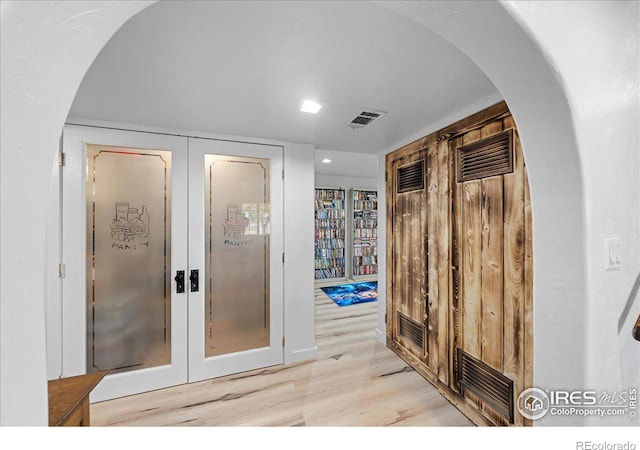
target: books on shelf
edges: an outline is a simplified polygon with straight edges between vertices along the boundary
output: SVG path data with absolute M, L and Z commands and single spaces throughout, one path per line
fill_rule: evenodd
M 352 277 L 377 274 L 377 250 L 378 246 L 377 241 L 377 221 L 378 217 L 377 204 L 377 191 L 369 190 L 353 189 L 351 197 L 353 214 L 352 221 Z
M 345 193 L 344 189 L 322 188 L 316 188 L 315 193 L 315 279 L 340 278 L 345 277 L 345 242 L 346 236 Z

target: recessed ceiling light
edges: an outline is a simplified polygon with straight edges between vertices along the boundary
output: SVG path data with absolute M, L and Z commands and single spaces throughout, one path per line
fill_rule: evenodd
M 310 100 L 304 100 L 302 104 L 300 111 L 314 114 L 317 114 L 318 112 L 322 107 L 322 105 L 317 103 L 317 102 Z
M 322 164 L 323 163 L 327 164 L 332 162 L 332 160 L 327 158 L 325 158 L 322 160 Z

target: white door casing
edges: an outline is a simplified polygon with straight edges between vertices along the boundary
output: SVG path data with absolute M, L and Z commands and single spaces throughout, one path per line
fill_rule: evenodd
M 63 186 L 63 256 L 66 266 L 66 277 L 63 284 L 63 377 L 85 374 L 87 370 L 87 245 L 87 161 L 87 146 L 93 144 L 140 149 L 171 151 L 170 191 L 171 221 L 170 238 L 171 242 L 170 283 L 170 363 L 159 366 L 110 374 L 92 392 L 90 401 L 99 401 L 187 382 L 187 293 L 177 294 L 173 275 L 178 270 L 187 270 L 187 142 L 184 137 L 80 126 L 66 126 L 63 135 L 65 162 Z

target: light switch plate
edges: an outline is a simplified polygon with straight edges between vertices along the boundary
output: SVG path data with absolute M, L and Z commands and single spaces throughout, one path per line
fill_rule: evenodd
M 614 270 L 618 270 L 622 267 L 621 254 L 621 238 L 618 237 L 614 238 L 606 238 L 605 241 L 604 268 L 608 271 Z

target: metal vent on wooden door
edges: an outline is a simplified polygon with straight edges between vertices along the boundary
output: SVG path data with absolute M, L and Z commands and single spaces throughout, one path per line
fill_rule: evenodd
M 398 335 L 412 344 L 424 352 L 425 332 L 425 326 L 399 312 L 397 313 L 398 323 Z
M 457 153 L 457 181 L 460 182 L 500 175 L 507 173 L 513 172 L 513 130 L 509 130 L 464 146 L 459 147 Z
M 397 193 L 405 193 L 424 189 L 424 159 L 411 164 L 397 169 Z
M 513 390 L 514 382 L 492 367 L 466 353 L 458 347 L 457 352 L 457 363 L 456 378 L 460 388 L 460 392 L 463 396 L 467 390 L 475 395 L 511 423 L 514 423 L 513 396 Z

